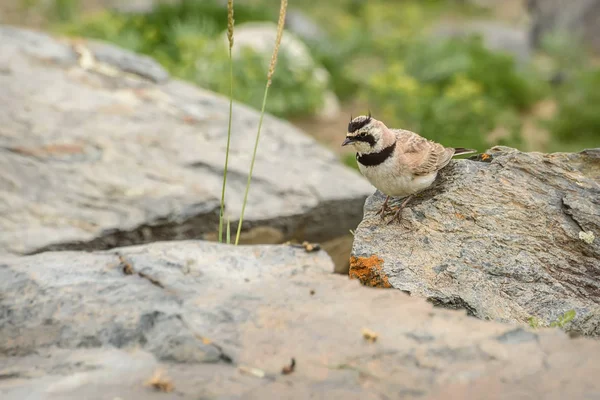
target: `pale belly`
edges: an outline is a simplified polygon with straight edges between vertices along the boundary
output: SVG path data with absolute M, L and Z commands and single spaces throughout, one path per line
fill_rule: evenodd
M 437 172 L 423 176 L 415 176 L 411 174 L 399 174 L 396 169 L 391 166 L 386 165 L 387 161 L 380 165 L 372 167 L 368 167 L 358 164 L 360 171 L 370 182 L 374 186 L 381 192 L 392 197 L 404 197 L 424 190 L 430 186 L 436 180 Z

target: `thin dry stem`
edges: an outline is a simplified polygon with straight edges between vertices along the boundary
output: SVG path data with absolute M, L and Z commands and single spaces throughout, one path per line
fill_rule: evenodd
M 277 30 L 277 34 L 276 41 L 267 77 L 260 116 L 254 148 L 244 196 L 240 218 L 238 222 L 238 226 L 235 241 L 235 245 L 238 245 L 241 233 L 241 230 L 251 182 L 260 136 L 269 88 L 271 84 L 271 79 L 275 71 L 278 53 L 281 42 L 285 21 L 285 17 L 288 3 L 287 0 L 281 0 L 281 4 Z
M 229 109 L 228 127 L 226 151 L 221 199 L 219 219 L 219 227 L 218 240 L 221 244 L 223 240 L 224 209 L 228 164 L 230 148 L 232 122 L 233 94 L 233 62 L 232 55 L 233 39 L 234 19 L 233 0 L 228 0 L 228 24 L 227 33 L 229 44 L 230 93 L 229 100 L 230 100 Z
M 277 60 L 285 23 L 285 18 L 288 4 L 287 0 L 282 0 L 281 3 L 279 16 L 277 28 L 277 34 L 276 41 L 269 68 L 267 79 L 267 86 L 270 86 L 272 82 L 272 77 L 275 71 Z

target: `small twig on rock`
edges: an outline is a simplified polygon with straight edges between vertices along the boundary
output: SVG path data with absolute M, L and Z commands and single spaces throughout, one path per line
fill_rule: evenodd
M 147 280 L 154 285 L 164 290 L 164 285 L 158 280 L 142 272 L 136 272 L 133 265 L 130 261 L 126 260 L 124 256 L 118 253 L 117 254 L 119 261 L 119 266 L 122 270 L 125 275 L 132 275 L 136 273 L 138 276 Z
M 295 369 L 296 361 L 295 363 L 295 358 L 292 358 L 291 361 L 290 365 L 287 365 L 282 368 L 282 373 L 283 375 L 287 375 L 293 373 Z
M 163 289 L 164 289 L 164 285 L 159 281 L 157 279 L 153 278 L 146 274 L 141 272 L 138 272 L 138 276 L 139 276 L 147 280 L 154 285 Z

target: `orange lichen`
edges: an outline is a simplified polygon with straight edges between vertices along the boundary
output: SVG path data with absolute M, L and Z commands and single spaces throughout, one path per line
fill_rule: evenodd
M 356 257 L 352 256 L 350 259 L 350 264 L 349 277 L 352 279 L 357 279 L 364 285 L 372 287 L 386 288 L 390 288 L 392 287 L 388 280 L 388 278 L 383 271 L 383 260 L 375 255 L 368 257 Z

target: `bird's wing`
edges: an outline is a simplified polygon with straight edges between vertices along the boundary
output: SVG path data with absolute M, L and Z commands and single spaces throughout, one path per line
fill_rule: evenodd
M 397 144 L 399 154 L 398 158 L 403 168 L 406 168 L 415 175 L 427 175 L 436 171 L 442 168 L 448 164 L 454 153 L 454 148 L 447 148 L 440 144 L 426 139 L 413 132 L 402 130 L 398 130 L 396 134 L 398 139 Z

